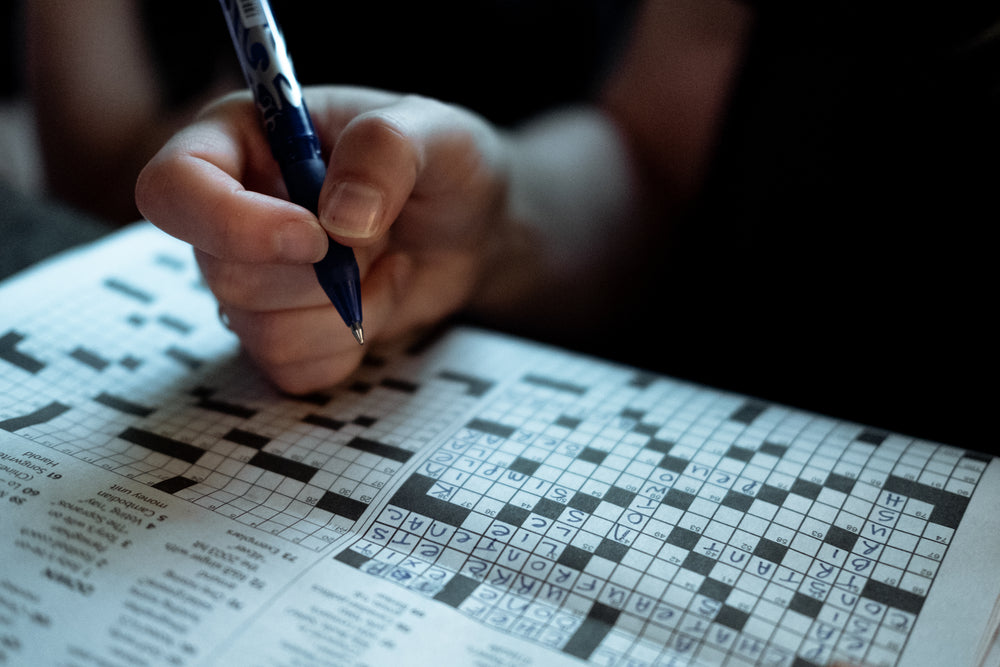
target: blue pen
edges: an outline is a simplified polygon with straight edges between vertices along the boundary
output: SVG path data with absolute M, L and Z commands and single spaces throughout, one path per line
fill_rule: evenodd
M 314 129 L 281 34 L 267 0 L 220 0 L 233 42 L 249 88 L 252 92 L 262 119 L 272 153 L 278 163 L 291 200 L 317 214 L 319 195 L 326 171 L 317 136 Z M 330 240 L 327 255 L 313 266 L 319 282 L 360 345 L 364 343 L 359 271 L 352 249 Z

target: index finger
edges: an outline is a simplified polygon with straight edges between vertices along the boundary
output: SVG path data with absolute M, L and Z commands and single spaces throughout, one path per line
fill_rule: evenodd
M 136 185 L 136 203 L 144 216 L 166 232 L 215 257 L 247 263 L 305 263 L 318 261 L 327 250 L 327 236 L 311 212 L 285 200 L 279 173 L 262 132 L 253 102 L 245 94 L 227 98 L 210 109 L 201 119 L 174 135 L 141 172 Z

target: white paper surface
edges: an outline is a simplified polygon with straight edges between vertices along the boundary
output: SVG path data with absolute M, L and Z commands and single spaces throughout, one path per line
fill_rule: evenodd
M 1000 559 L 998 463 L 987 457 L 732 395 L 481 331 L 460 328 L 418 350 L 380 351 L 344 385 L 303 398 L 278 395 L 240 355 L 236 339 L 220 325 L 186 246 L 141 223 L 99 245 L 65 256 L 0 285 L 0 626 L 0 664 L 302 665 L 570 665 L 820 665 L 836 658 L 881 665 L 977 665 L 995 631 Z

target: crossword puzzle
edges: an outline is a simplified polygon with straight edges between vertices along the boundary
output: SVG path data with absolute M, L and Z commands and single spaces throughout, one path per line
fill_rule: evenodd
M 235 338 L 220 328 L 210 296 L 198 285 L 193 260 L 168 238 L 163 249 L 132 261 L 150 265 L 153 273 L 123 270 L 74 287 L 90 299 L 63 294 L 51 303 L 41 294 L 19 304 L 18 328 L 0 332 L 0 429 L 6 430 L 317 551 L 351 528 L 383 486 L 413 454 L 489 388 L 479 379 L 444 371 L 422 378 L 419 367 L 405 376 L 386 376 L 377 362 L 371 360 L 348 384 L 328 394 L 295 397 L 278 395 L 239 358 Z M 192 285 L 179 294 L 156 287 L 163 280 Z
M 432 347 L 385 360 L 371 359 L 343 386 L 308 396 L 279 395 L 241 358 L 235 338 L 223 329 L 191 259 L 176 241 L 150 236 L 148 253 L 96 268 L 73 283 L 26 293 L 8 289 L 0 332 L 0 428 L 317 552 L 353 529 L 381 496 L 389 500 L 348 547 L 331 557 L 362 572 L 397 584 L 495 628 L 599 665 L 710 664 L 812 667 L 843 658 L 875 666 L 896 665 L 989 458 L 697 386 L 592 359 L 472 331 L 452 335 Z
M 433 452 L 396 493 L 362 540 L 338 556 L 341 561 L 445 603 L 482 622 L 600 664 L 690 664 L 821 666 L 836 656 L 874 665 L 896 664 L 987 458 L 643 375 L 624 376 L 608 391 L 597 395 L 563 375 L 528 375 Z
M 261 386 L 236 400 L 225 392 L 199 385 L 182 394 L 182 400 L 157 408 L 100 390 L 89 402 L 72 406 L 53 401 L 30 413 L 0 421 L 0 427 L 283 538 L 319 550 L 351 528 L 383 486 L 444 421 L 467 402 L 467 386 L 448 377 L 427 379 L 427 392 L 410 382 L 384 378 L 368 384 L 362 371 L 353 383 L 334 394 L 275 400 L 274 394 Z M 86 430 L 90 423 L 99 424 L 107 440 L 98 445 Z M 245 366 L 232 361 L 216 378 L 247 372 Z M 414 413 L 422 416 L 419 427 L 405 419 Z

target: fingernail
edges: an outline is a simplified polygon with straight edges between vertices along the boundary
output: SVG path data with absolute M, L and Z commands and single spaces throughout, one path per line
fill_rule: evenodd
M 329 234 L 353 238 L 362 238 L 371 236 L 380 217 L 383 201 L 381 192 L 370 186 L 354 182 L 341 182 L 336 186 L 321 213 L 320 222 Z
M 327 246 L 326 240 L 319 230 L 314 226 L 302 221 L 288 221 L 279 227 L 274 238 L 277 256 L 288 262 L 315 262 L 322 258 Z

